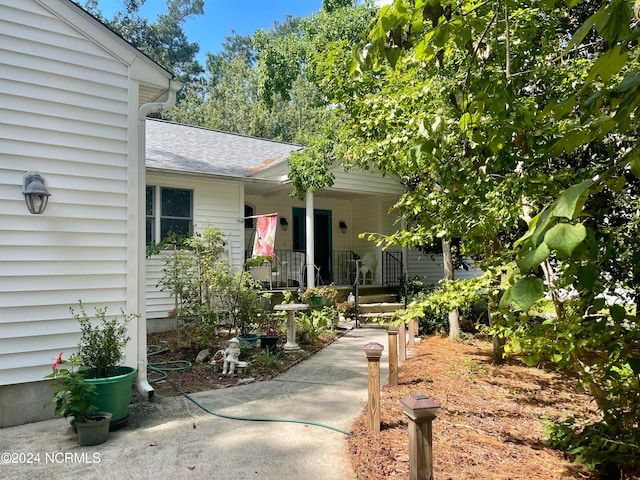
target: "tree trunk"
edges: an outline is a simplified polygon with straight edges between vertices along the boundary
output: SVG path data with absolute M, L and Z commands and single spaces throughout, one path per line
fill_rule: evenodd
M 504 364 L 504 349 L 505 339 L 494 335 L 492 339 L 492 363 L 496 365 L 500 365 Z M 490 327 L 493 327 L 499 316 L 499 312 L 498 307 L 500 299 L 500 294 L 489 293 L 488 300 L 488 315 Z M 485 240 L 485 258 L 493 258 L 493 256 L 497 250 L 498 246 L 497 238 L 487 238 Z M 491 288 L 490 291 L 496 291 L 496 289 Z
M 454 281 L 454 272 L 450 241 L 441 240 L 442 246 L 444 265 L 444 278 L 445 282 Z M 458 309 L 455 309 L 449 313 L 449 338 L 455 338 L 459 337 L 461 332 L 460 330 L 459 313 Z

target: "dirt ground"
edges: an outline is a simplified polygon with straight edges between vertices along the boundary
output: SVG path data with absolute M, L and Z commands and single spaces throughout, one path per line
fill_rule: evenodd
M 381 433 L 369 434 L 365 413 L 354 422 L 348 442 L 354 468 L 359 480 L 406 479 L 409 475 L 408 431 L 406 418 L 399 400 L 414 394 L 426 394 L 441 406 L 433 423 L 433 461 L 435 478 L 442 480 L 518 480 L 593 479 L 598 478 L 580 465 L 571 462 L 562 453 L 546 447 L 543 440 L 545 419 L 565 418 L 573 412 L 595 414 L 590 398 L 577 390 L 575 382 L 554 373 L 524 366 L 517 359 L 502 367 L 495 367 L 490 362 L 491 344 L 480 340 L 460 342 L 436 336 L 425 338 L 417 345 L 408 349 L 409 357 L 399 368 L 399 385 L 391 388 L 384 386 L 381 399 Z M 306 345 L 307 351 L 295 356 L 278 356 L 282 363 L 274 370 L 249 371 L 233 377 L 223 377 L 207 363 L 196 365 L 193 361 L 199 349 L 184 338 L 178 342 L 175 331 L 162 334 L 150 334 L 148 340 L 153 350 L 163 352 L 149 357 L 149 361 L 159 363 L 178 360 L 190 360 L 194 366 L 184 370 L 184 364 L 161 364 L 162 368 L 177 368 L 167 373 L 167 379 L 154 383 L 157 394 L 168 396 L 233 386 L 250 378 L 264 380 L 306 358 L 333 340 L 325 337 L 315 346 Z M 224 348 L 225 335 L 210 349 Z M 159 378 L 160 374 L 150 371 L 149 378 Z M 628 476 L 624 480 L 640 480 L 640 477 Z
M 316 351 L 331 343 L 344 332 L 337 331 L 335 336 L 329 335 L 320 335 L 315 345 L 300 343 L 303 349 L 301 353 L 276 354 L 273 364 L 258 366 L 258 362 L 251 362 L 256 367 L 231 376 L 222 376 L 210 363 L 211 358 L 201 363 L 195 363 L 196 355 L 206 347 L 212 355 L 217 351 L 226 349 L 226 340 L 230 337 L 227 331 L 221 330 L 219 336 L 214 338 L 206 345 L 198 345 L 193 335 L 182 329 L 180 332 L 172 331 L 148 334 L 147 339 L 149 349 L 148 362 L 151 367 L 148 372 L 149 379 L 153 386 L 156 395 L 170 396 L 229 387 L 241 384 L 250 379 L 261 381 L 269 379 L 312 355 Z M 259 342 L 252 351 L 242 353 L 240 360 L 245 360 L 261 351 Z M 280 352 L 285 340 L 280 338 L 278 346 Z
M 384 478 L 409 478 L 408 432 L 406 420 L 399 400 L 417 393 L 426 394 L 441 406 L 433 425 L 433 452 L 434 478 L 439 479 L 471 480 L 475 479 L 514 480 L 593 479 L 598 478 L 580 465 L 570 462 L 562 453 L 546 447 L 543 440 L 545 419 L 565 418 L 573 412 L 589 415 L 595 414 L 589 397 L 576 389 L 575 382 L 554 373 L 524 366 L 516 360 L 502 367 L 495 367 L 490 362 L 491 345 L 487 342 L 475 340 L 463 343 L 440 337 L 429 337 L 410 350 L 411 358 L 399 367 L 399 385 L 391 388 L 385 387 L 381 399 L 381 433 L 374 436 L 367 432 L 367 420 L 364 415 L 355 421 L 349 442 L 354 466 L 360 480 L 376 480 Z M 640 478 L 627 476 L 627 480 Z

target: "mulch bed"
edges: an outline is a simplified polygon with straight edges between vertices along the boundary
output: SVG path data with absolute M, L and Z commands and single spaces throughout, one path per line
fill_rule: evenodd
M 544 443 L 544 421 L 548 418 L 564 418 L 574 412 L 584 415 L 596 415 L 590 397 L 578 391 L 575 382 L 555 373 L 527 367 L 515 360 L 500 368 L 490 364 L 491 343 L 478 340 L 463 343 L 440 337 L 429 337 L 410 350 L 412 357 L 399 367 L 399 386 L 383 389 L 381 400 L 381 433 L 372 435 L 368 432 L 366 415 L 361 416 L 354 423 L 349 441 L 353 465 L 359 480 L 378 480 L 384 478 L 409 478 L 408 433 L 406 419 L 399 400 L 418 393 L 427 395 L 441 406 L 433 423 L 433 453 L 434 479 L 476 479 L 511 480 L 596 479 L 596 475 L 580 465 L 570 462 L 563 453 L 549 448 Z M 626 479 L 640 478 L 626 475 Z
M 244 383 L 249 380 L 260 381 L 269 379 L 312 355 L 316 351 L 331 343 L 344 332 L 338 330 L 335 337 L 320 335 L 315 345 L 301 344 L 303 352 L 282 354 L 281 349 L 285 339 L 279 339 L 280 354 L 276 354 L 280 365 L 278 370 L 265 369 L 258 371 L 249 369 L 233 375 L 221 375 L 210 363 L 211 358 L 201 363 L 194 362 L 200 350 L 208 348 L 213 356 L 217 350 L 224 350 L 227 346 L 226 342 L 231 336 L 227 330 L 221 329 L 218 336 L 214 337 L 205 345 L 198 345 L 190 330 L 182 329 L 178 332 L 172 331 L 148 334 L 147 339 L 149 364 L 155 364 L 162 369 L 166 369 L 166 379 L 162 373 L 149 369 L 148 376 L 157 396 L 172 396 L 234 386 Z M 254 350 L 244 353 L 240 359 L 245 360 L 261 351 L 259 342 Z

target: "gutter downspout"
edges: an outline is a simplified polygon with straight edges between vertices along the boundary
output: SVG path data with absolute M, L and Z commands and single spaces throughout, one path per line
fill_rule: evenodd
M 147 340 L 146 297 L 145 279 L 146 275 L 146 257 L 144 253 L 146 249 L 146 235 L 139 233 L 138 238 L 138 270 L 139 274 L 138 293 L 138 303 L 141 315 L 137 323 L 138 343 L 137 347 L 138 367 L 136 384 L 141 395 L 145 395 L 151 400 L 155 391 L 148 381 L 147 370 Z M 163 102 L 153 102 L 144 104 L 139 107 L 138 116 L 138 193 L 139 197 L 138 206 L 138 232 L 144 232 L 146 228 L 145 219 L 145 201 L 140 200 L 146 191 L 146 134 L 145 130 L 146 116 L 152 113 L 159 113 L 167 110 L 175 105 L 177 92 L 183 85 L 179 82 L 169 79 L 169 86 L 167 90 L 167 100 Z

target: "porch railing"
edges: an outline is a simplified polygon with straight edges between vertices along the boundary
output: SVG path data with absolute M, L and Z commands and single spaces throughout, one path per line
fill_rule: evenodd
M 306 277 L 305 256 L 304 252 L 287 250 L 274 250 L 274 257 L 271 282 L 273 288 L 278 289 L 302 286 L 306 284 Z M 328 273 L 326 268 L 320 270 L 320 281 L 315 283 L 328 284 L 332 282 L 338 285 L 351 285 L 355 282 L 356 270 L 355 262 L 356 254 L 351 251 L 332 250 L 329 262 L 325 258 L 323 263 L 331 265 L 331 269 Z M 315 263 L 320 263 L 317 258 Z
M 382 273 L 383 285 L 396 288 L 404 285 L 404 275 L 403 252 L 397 251 L 384 251 L 382 258 Z

